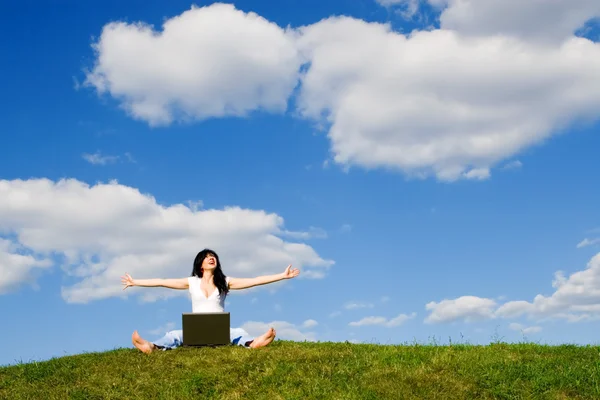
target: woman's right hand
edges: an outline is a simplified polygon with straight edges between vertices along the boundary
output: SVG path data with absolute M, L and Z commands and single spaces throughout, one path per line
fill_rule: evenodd
M 122 284 L 124 285 L 123 290 L 124 290 L 129 287 L 135 286 L 135 283 L 133 279 L 130 275 L 126 273 L 125 276 L 122 276 L 121 279 Z

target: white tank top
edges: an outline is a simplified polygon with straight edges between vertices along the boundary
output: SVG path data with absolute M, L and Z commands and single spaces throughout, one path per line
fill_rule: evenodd
M 224 307 L 226 294 L 221 295 L 217 287 L 207 298 L 201 289 L 201 280 L 198 276 L 188 277 L 189 288 L 192 304 L 192 312 L 195 313 L 224 312 Z M 226 276 L 226 282 L 229 283 L 229 278 Z

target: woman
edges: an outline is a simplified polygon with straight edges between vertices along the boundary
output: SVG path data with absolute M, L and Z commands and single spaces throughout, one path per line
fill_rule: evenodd
M 188 289 L 191 295 L 192 303 L 192 312 L 196 313 L 213 312 L 223 312 L 225 299 L 229 290 L 239 290 L 292 278 L 299 275 L 299 269 L 292 269 L 290 264 L 282 274 L 280 274 L 250 278 L 235 278 L 227 277 L 223 274 L 218 256 L 215 252 L 209 249 L 205 249 L 198 253 L 195 259 L 191 276 L 187 278 L 175 279 L 153 279 L 135 280 L 128 274 L 122 277 L 123 290 L 129 287 L 137 286 L 144 287 L 163 287 L 182 290 Z M 141 338 L 136 330 L 132 335 L 132 344 L 141 351 L 148 354 L 157 349 L 166 350 L 181 346 L 183 339 L 182 330 L 176 330 L 167 333 L 164 337 L 154 342 L 150 342 Z M 265 347 L 275 339 L 275 331 L 272 327 L 264 334 L 256 338 L 251 338 L 242 328 L 230 329 L 230 337 L 232 344 L 252 348 Z

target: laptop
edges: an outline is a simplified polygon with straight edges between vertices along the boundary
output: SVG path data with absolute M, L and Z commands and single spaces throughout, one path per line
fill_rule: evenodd
M 230 344 L 230 312 L 215 312 L 213 313 L 182 313 L 183 346 L 193 346 L 197 347 L 204 346 L 220 346 Z

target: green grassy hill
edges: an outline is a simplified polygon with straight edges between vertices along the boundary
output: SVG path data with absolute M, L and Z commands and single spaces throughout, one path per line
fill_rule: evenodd
M 600 347 L 567 345 L 554 347 L 529 344 L 476 346 L 464 345 L 438 346 L 416 345 L 391 346 L 341 343 L 301 343 L 277 341 L 268 347 L 257 351 L 232 346 L 217 348 L 192 349 L 184 348 L 146 355 L 133 349 L 120 349 L 103 353 L 92 353 L 0 368 L 0 399 L 171 399 L 204 398 L 229 399 L 514 399 L 600 399 Z

